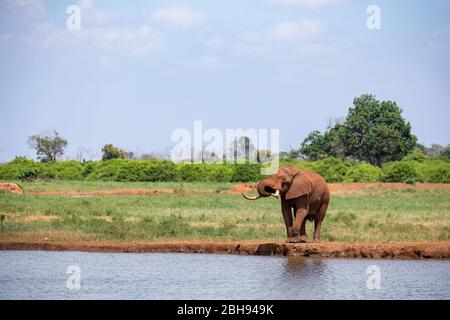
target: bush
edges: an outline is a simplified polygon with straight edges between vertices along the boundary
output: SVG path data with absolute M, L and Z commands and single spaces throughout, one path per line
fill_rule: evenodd
M 0 180 L 25 180 L 30 181 L 36 179 L 84 180 L 123 181 L 175 181 L 198 182 L 255 182 L 265 177 L 260 174 L 261 164 L 178 164 L 165 160 L 140 160 L 116 159 L 105 161 L 91 161 L 84 163 L 73 161 L 38 163 L 24 158 L 17 158 L 9 163 L 0 165 Z M 322 175 L 329 182 L 375 182 L 379 181 L 390 182 L 417 182 L 450 183 L 450 162 L 445 160 L 419 158 L 420 161 L 406 160 L 387 163 L 381 169 L 366 163 L 357 163 L 353 161 L 344 161 L 333 158 L 329 158 L 313 162 L 294 159 L 281 159 L 280 166 L 290 164 L 305 169 L 310 169 Z M 415 159 L 420 155 L 414 155 Z
M 123 161 L 127 161 L 129 160 L 116 159 L 112 159 L 114 160 L 103 161 L 99 162 L 99 166 L 93 166 L 93 170 L 91 173 L 87 175 L 86 179 L 96 181 L 94 180 L 112 181 L 116 180 L 117 174 Z
M 134 182 L 141 181 L 146 181 L 146 168 L 145 164 L 139 161 L 127 160 L 122 160 L 119 162 L 117 162 L 117 172 L 115 176 L 112 177 L 114 181 Z
M 202 181 L 206 181 L 206 177 L 207 175 L 205 169 L 206 165 L 202 164 L 196 164 L 187 163 L 183 164 L 178 164 L 177 169 L 178 175 L 181 181 L 191 182 Z
M 418 164 L 417 167 L 418 170 L 423 177 L 425 182 L 438 183 L 450 183 L 450 162 L 442 160 L 432 160 L 424 162 Z
M 145 181 L 178 181 L 178 173 L 176 165 L 173 162 L 165 160 L 161 161 L 155 160 L 148 160 L 142 162 L 145 163 Z
M 236 166 L 232 165 L 222 164 L 208 164 L 210 165 L 206 165 L 206 178 L 208 181 L 215 182 L 227 182 L 231 181 L 234 176 L 236 171 L 235 170 Z
M 367 163 L 361 163 L 349 168 L 346 174 L 346 182 L 379 182 L 383 171 L 379 168 L 371 165 Z
M 312 163 L 311 169 L 316 172 L 323 176 L 327 182 L 342 182 L 346 180 L 346 176 L 348 171 L 355 163 L 351 161 L 345 161 L 339 160 L 335 158 L 327 158 L 322 160 L 316 161 Z
M 261 166 L 256 164 L 238 164 L 234 165 L 235 169 L 234 168 L 234 173 L 231 179 L 232 182 L 254 182 L 260 180 L 262 177 L 260 173 Z
M 45 165 L 41 163 L 37 163 L 32 160 L 27 159 L 22 157 L 19 157 L 14 160 L 0 167 L 0 179 L 5 180 L 26 180 L 30 181 L 38 178 L 39 177 L 44 166 Z
M 383 172 L 382 181 L 387 182 L 405 182 L 408 180 L 412 180 L 422 182 L 423 178 L 417 169 L 417 163 L 410 161 L 401 161 L 397 162 L 390 162 L 383 166 Z
M 63 180 L 82 180 L 83 178 L 82 171 L 83 173 L 83 165 L 78 162 L 74 161 L 66 161 L 64 162 L 49 162 L 45 164 L 43 169 L 41 172 L 40 178 L 44 178 L 48 179 L 55 178 Z

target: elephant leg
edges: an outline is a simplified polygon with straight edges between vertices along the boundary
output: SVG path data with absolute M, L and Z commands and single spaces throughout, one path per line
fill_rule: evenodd
M 315 227 L 313 239 L 314 242 L 319 242 L 320 240 L 320 233 L 321 225 L 326 213 L 328 205 L 328 203 L 323 203 L 325 204 L 322 204 L 317 215 L 316 216 L 314 220 Z
M 283 217 L 285 223 L 287 234 L 287 241 L 285 242 L 289 242 L 292 236 L 292 226 L 293 222 L 291 209 L 288 203 L 284 200 L 281 201 L 281 206 Z
M 293 236 L 291 240 L 291 242 L 306 242 L 306 240 L 302 235 L 306 235 L 306 233 L 304 224 L 306 221 L 306 217 L 308 213 L 309 206 L 308 199 L 307 197 L 301 197 L 297 200 L 296 207 L 296 212 L 295 219 L 293 225 Z
M 307 219 L 306 218 L 303 220 L 303 224 L 302 222 L 300 233 L 301 237 L 304 237 L 305 239 L 307 238 L 306 229 L 306 223 Z
M 293 227 L 292 237 L 290 242 L 298 243 L 299 242 L 303 242 L 307 241 L 302 237 L 302 225 L 304 224 L 306 216 L 307 216 L 307 211 L 305 210 L 299 209 L 301 210 L 297 210 L 297 211 Z

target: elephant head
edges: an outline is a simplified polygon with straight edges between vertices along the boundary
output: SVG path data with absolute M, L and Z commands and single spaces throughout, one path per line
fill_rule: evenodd
M 311 186 L 309 180 L 302 177 L 302 170 L 295 166 L 289 165 L 281 168 L 274 174 L 258 183 L 257 188 L 258 196 L 253 197 L 242 194 L 247 200 L 255 200 L 264 197 L 274 196 L 278 198 L 279 194 L 283 196 L 288 200 L 309 193 Z

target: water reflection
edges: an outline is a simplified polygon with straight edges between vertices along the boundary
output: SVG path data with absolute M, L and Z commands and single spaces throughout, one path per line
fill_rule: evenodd
M 115 254 L 68 252 L 2 251 L 0 255 L 0 298 L 7 299 L 168 299 L 370 299 L 377 298 L 400 299 L 450 299 L 450 261 L 415 261 L 336 259 L 315 259 L 299 257 L 274 257 L 192 254 Z M 366 268 L 374 263 L 381 268 L 382 280 L 380 290 L 368 290 L 366 283 L 367 277 Z M 67 275 L 66 270 L 68 265 L 80 265 L 82 278 L 80 290 L 68 290 L 66 286 Z

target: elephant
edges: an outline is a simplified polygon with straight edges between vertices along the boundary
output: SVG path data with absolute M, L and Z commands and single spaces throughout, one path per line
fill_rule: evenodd
M 330 197 L 330 193 L 326 182 L 324 178 L 318 174 L 312 171 L 299 168 L 293 165 L 286 165 L 278 169 L 276 173 L 259 182 L 257 186 L 258 195 L 253 197 L 242 194 L 247 200 L 256 200 L 262 197 L 274 196 L 277 198 L 281 197 L 281 209 L 287 232 L 287 243 L 292 243 L 307 242 L 307 237 L 305 227 L 306 220 L 310 221 L 314 220 L 314 231 L 313 242 L 320 242 L 320 229 L 328 208 Z

